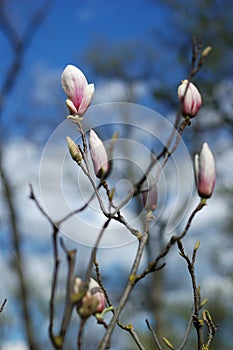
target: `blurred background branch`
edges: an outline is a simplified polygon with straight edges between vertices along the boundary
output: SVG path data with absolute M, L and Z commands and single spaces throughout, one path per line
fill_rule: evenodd
M 12 182 L 12 174 L 9 174 L 4 165 L 4 155 L 3 132 L 3 128 L 1 128 L 0 147 L 0 173 L 2 181 L 4 198 L 5 204 L 8 210 L 8 218 L 10 226 L 10 231 L 12 243 L 11 257 L 12 261 L 12 267 L 15 269 L 18 279 L 19 300 L 18 301 L 22 308 L 22 318 L 24 326 L 25 335 L 27 340 L 28 348 L 31 350 L 35 350 L 40 349 L 37 338 L 38 336 L 33 328 L 32 316 L 29 309 L 29 303 L 30 297 L 24 269 L 25 264 L 21 250 L 21 237 L 17 210 L 15 206 L 15 191 Z M 54 1 L 47 1 L 34 11 L 24 32 L 25 33 L 19 33 L 12 20 L 5 8 L 5 1 L 1 1 L 0 16 L 0 26 L 2 32 L 6 37 L 12 50 L 12 62 L 4 74 L 0 90 L 0 119 L 1 119 L 5 104 L 10 97 L 11 92 L 15 85 L 24 63 L 26 53 L 29 46 L 41 24 L 52 8 Z M 9 120 L 10 124 L 15 121 Z

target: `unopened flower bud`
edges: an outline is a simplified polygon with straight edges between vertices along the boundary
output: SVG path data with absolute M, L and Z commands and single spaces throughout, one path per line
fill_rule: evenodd
M 88 84 L 85 76 L 80 69 L 72 65 L 68 65 L 64 70 L 62 74 L 61 81 L 62 86 L 68 98 L 66 101 L 69 111 L 72 115 L 76 114 L 80 117 L 82 117 L 88 108 L 92 100 L 94 92 L 94 84 Z
M 105 309 L 106 305 L 106 301 L 104 293 L 99 284 L 92 278 L 91 277 L 88 289 L 88 294 L 89 292 L 91 296 L 96 298 L 98 301 L 97 308 L 96 306 L 95 313 L 97 312 L 100 313 Z
M 105 309 L 106 305 L 106 300 L 103 292 L 99 284 L 92 278 L 90 278 L 90 280 L 86 294 L 82 297 L 81 305 L 78 305 L 78 311 L 79 315 L 83 318 L 87 318 L 92 315 L 95 315 L 96 313 L 100 313 Z M 74 281 L 74 293 L 79 293 L 83 282 L 82 281 L 79 277 L 76 277 Z
M 94 168 L 96 176 L 99 178 L 105 178 L 109 171 L 109 163 L 107 153 L 102 141 L 101 140 L 93 130 L 90 130 L 89 144 L 90 146 L 90 152 Z
M 70 154 L 73 160 L 77 162 L 79 164 L 81 163 L 82 159 L 82 155 L 78 147 L 72 139 L 68 136 L 66 139 Z
M 207 143 L 204 143 L 201 150 L 200 155 L 200 157 L 197 153 L 195 156 L 195 176 L 196 184 L 199 196 L 202 198 L 208 198 L 212 195 L 214 188 L 216 179 L 215 164 L 214 158 L 212 153 Z
M 212 50 L 212 47 L 211 46 L 207 46 L 202 52 L 201 56 L 203 57 L 201 58 L 206 58 Z
M 187 80 L 185 80 L 179 85 L 178 90 L 178 97 L 182 104 L 182 113 L 184 116 L 188 116 L 193 117 L 197 114 L 202 104 L 202 99 L 201 95 L 195 85 Z
M 143 198 L 143 202 L 144 208 L 148 211 L 153 211 L 157 208 L 158 194 L 157 187 L 156 183 L 152 183 L 154 184 L 151 184 L 149 189 L 148 190 L 143 192 L 142 194 Z

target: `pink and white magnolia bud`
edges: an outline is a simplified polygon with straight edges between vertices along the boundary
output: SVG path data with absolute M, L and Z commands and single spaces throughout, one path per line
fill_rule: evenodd
M 102 141 L 101 140 L 93 130 L 90 130 L 89 142 L 90 148 L 90 152 L 95 172 L 96 176 L 99 178 L 103 178 L 108 174 L 109 168 L 110 170 L 109 163 L 107 153 Z
M 197 153 L 195 156 L 195 174 L 196 184 L 199 196 L 202 198 L 207 198 L 211 197 L 212 194 L 214 189 L 216 179 L 215 164 L 214 158 L 212 153 L 207 143 L 204 143 L 201 150 L 200 155 L 200 157 Z
M 62 86 L 68 98 L 66 101 L 67 106 L 71 114 L 77 114 L 81 118 L 88 108 L 92 100 L 94 92 L 94 84 L 88 84 L 85 76 L 80 69 L 72 65 L 67 65 L 62 74 L 61 81 Z
M 98 304 L 95 310 L 95 312 L 101 313 L 105 308 L 106 306 L 106 301 L 104 293 L 97 281 L 96 281 L 92 278 L 90 278 L 90 280 L 87 294 L 89 295 L 96 298 L 98 300 Z
M 97 281 L 96 281 L 92 278 L 90 278 L 90 283 L 89 281 L 88 289 L 86 293 L 82 299 L 81 303 L 82 304 L 78 306 L 78 312 L 82 318 L 87 318 L 92 315 L 95 315 L 96 313 L 100 313 L 105 309 L 106 305 L 106 301 L 104 293 Z M 79 277 L 76 277 L 74 281 L 74 293 L 79 293 L 81 287 L 83 282 L 82 281 Z
M 184 116 L 188 116 L 193 117 L 197 114 L 202 104 L 202 99 L 201 95 L 195 85 L 187 80 L 183 80 L 181 84 L 179 85 L 178 90 L 178 97 L 182 104 L 182 113 Z M 188 84 L 188 89 L 187 87 Z
M 148 211 L 154 211 L 157 207 L 158 196 L 158 192 L 156 183 L 152 183 L 149 189 L 150 190 L 145 191 L 142 193 L 143 201 L 144 208 Z

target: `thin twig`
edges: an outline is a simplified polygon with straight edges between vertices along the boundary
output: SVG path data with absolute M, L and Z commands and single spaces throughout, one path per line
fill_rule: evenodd
M 156 184 L 159 180 L 160 175 L 170 157 L 176 150 L 180 142 L 182 134 L 184 131 L 186 127 L 190 125 L 190 119 L 188 116 L 181 124 L 179 128 L 178 132 L 176 136 L 175 142 L 171 150 L 169 152 L 169 149 L 167 148 L 164 158 L 158 170 L 155 179 Z
M 104 233 L 110 223 L 111 219 L 110 217 L 108 220 L 106 220 L 99 233 L 97 239 L 93 248 L 92 251 L 90 259 L 85 276 L 84 283 L 88 285 L 90 280 L 93 263 L 96 261 L 96 256 L 99 245 Z
M 32 184 L 29 184 L 30 191 L 29 198 L 33 200 L 35 203 L 37 207 L 42 214 L 49 222 L 53 227 L 57 227 L 58 229 L 59 225 L 55 224 L 48 214 L 41 205 L 36 197 L 34 193 L 34 190 Z
M 121 213 L 119 211 L 116 216 L 112 216 L 112 220 L 113 218 L 114 220 L 119 222 L 125 226 L 128 230 L 132 234 L 136 237 L 139 238 L 141 234 L 140 233 L 138 229 L 134 229 L 126 220 L 123 216 L 123 215 L 119 214 Z
M 69 213 L 61 219 L 58 222 L 57 220 L 57 225 L 59 226 L 74 215 L 79 213 L 85 210 L 91 202 L 95 197 L 96 193 L 94 191 L 92 195 L 89 199 L 84 205 L 77 209 L 76 209 Z
M 117 319 L 117 323 L 119 327 L 129 332 L 132 337 L 140 350 L 145 350 L 145 349 L 140 340 L 136 332 L 131 324 L 129 325 L 124 325 L 118 320 Z M 97 277 L 98 282 L 105 295 L 105 296 L 107 303 L 108 306 L 112 306 L 107 292 L 106 289 L 103 284 L 99 268 L 99 265 L 95 258 L 94 263 L 96 271 Z M 104 325 L 107 330 L 108 326 L 104 323 L 103 319 L 102 321 L 98 320 L 98 323 L 100 323 Z M 114 315 L 114 309 L 113 307 L 111 311 L 113 312 Z
M 218 325 L 215 325 L 212 320 L 210 313 L 206 310 L 204 310 L 203 313 L 203 319 L 207 327 L 208 331 L 208 339 L 206 345 L 205 344 L 206 349 L 209 349 L 209 345 L 210 346 L 215 334 L 216 333 L 218 329 Z
M 97 279 L 97 280 L 100 286 L 104 293 L 106 300 L 108 306 L 112 306 L 112 305 L 109 298 L 106 288 L 104 286 L 101 275 L 99 267 L 99 263 L 97 261 L 95 256 L 95 260 L 94 258 L 93 262 L 95 266 L 95 268 Z
M 1 305 L 0 309 L 0 313 L 3 311 L 5 306 L 7 302 L 7 298 L 5 298 Z
M 50 296 L 49 305 L 50 310 L 49 315 L 49 333 L 50 339 L 52 343 L 55 347 L 56 349 L 60 349 L 57 347 L 56 337 L 53 330 L 54 321 L 55 309 L 55 297 L 57 284 L 59 268 L 60 262 L 58 254 L 58 234 L 59 232 L 56 226 L 53 226 L 52 242 L 53 254 L 53 259 L 54 263 L 52 276 L 52 280 Z M 61 349 L 62 347 L 59 348 Z
M 5 75 L 2 86 L 0 94 L 0 116 L 4 107 L 9 94 L 15 84 L 24 62 L 24 57 L 28 48 L 32 41 L 36 32 L 45 18 L 51 10 L 56 0 L 47 1 L 40 7 L 38 9 L 31 18 L 28 25 L 25 30 L 21 38 L 19 37 L 18 32 L 13 27 L 11 22 L 11 18 L 7 16 L 3 9 L 1 9 L 0 14 L 0 23 L 7 37 L 14 52 L 13 62 L 9 67 Z
M 36 341 L 32 327 L 31 315 L 30 313 L 28 304 L 29 296 L 27 283 L 23 266 L 24 266 L 23 257 L 21 247 L 21 235 L 19 230 L 18 219 L 17 213 L 14 200 L 14 195 L 11 182 L 9 178 L 6 173 L 0 158 L 0 176 L 2 180 L 4 191 L 5 200 L 8 208 L 10 219 L 12 244 L 15 255 L 15 264 L 14 264 L 18 279 L 19 287 L 19 297 L 21 301 L 22 307 L 23 319 L 27 341 L 30 350 L 37 349 Z M 1 159 L 1 153 L 0 156 Z
M 40 6 L 30 20 L 28 25 L 25 30 L 23 37 L 20 39 L 17 32 L 13 27 L 12 22 L 12 18 L 7 16 L 2 7 L 0 11 L 0 20 L 3 31 L 7 37 L 10 45 L 13 51 L 13 59 L 3 78 L 0 94 L 0 118 L 2 117 L 2 113 L 10 93 L 14 87 L 19 76 L 19 74 L 23 66 L 25 54 L 35 34 L 36 30 L 38 30 L 42 22 L 48 14 L 54 3 L 54 1 L 47 1 L 41 6 Z M 29 348 L 35 350 L 38 348 L 34 333 L 32 329 L 32 323 L 28 303 L 29 298 L 26 281 L 22 264 L 22 255 L 20 243 L 20 235 L 17 215 L 14 200 L 13 188 L 10 177 L 7 174 L 3 165 L 2 160 L 0 160 L 0 174 L 5 187 L 5 198 L 9 211 L 10 217 L 12 238 L 16 259 L 16 263 L 15 265 L 19 280 L 19 290 L 22 307 L 26 335 Z M 1 144 L 0 148 L 3 149 Z M 2 158 L 1 153 L 0 158 Z
M 60 240 L 61 244 L 62 247 L 66 255 L 67 261 L 67 266 L 68 270 L 67 273 L 66 294 L 66 298 L 62 321 L 60 330 L 59 335 L 60 339 L 64 339 L 66 335 L 71 318 L 72 313 L 74 306 L 74 304 L 71 298 L 71 296 L 73 289 L 74 274 L 74 270 L 76 255 L 76 250 L 69 250 L 66 248 L 63 240 Z
M 184 229 L 179 236 L 172 236 L 169 241 L 164 248 L 154 260 L 148 266 L 140 275 L 135 276 L 135 283 L 142 279 L 143 278 L 149 273 L 155 271 L 158 267 L 158 263 L 167 255 L 174 244 L 185 237 L 188 231 L 195 216 L 206 204 L 201 200 L 190 216 L 186 225 Z
M 202 325 L 199 318 L 199 313 L 201 306 L 201 302 L 200 291 L 197 285 L 196 281 L 195 270 L 195 266 L 196 254 L 199 247 L 200 242 L 198 240 L 193 250 L 192 258 L 191 260 L 185 252 L 181 241 L 178 241 L 178 247 L 180 251 L 180 255 L 184 258 L 187 263 L 189 273 L 191 277 L 193 293 L 194 305 L 194 309 L 192 317 L 193 323 L 196 330 L 197 336 L 198 346 L 198 350 L 204 349 L 203 348 L 203 342 Z
M 163 349 L 160 344 L 157 336 L 155 332 L 149 322 L 147 318 L 146 321 L 145 319 L 148 328 L 151 332 L 155 343 L 157 347 L 158 350 L 163 350 Z
M 52 280 L 50 296 L 49 305 L 50 310 L 49 315 L 49 333 L 50 339 L 56 350 L 57 349 L 62 349 L 62 345 L 60 341 L 61 340 L 58 340 L 53 330 L 55 310 L 55 298 L 56 290 L 58 275 L 59 267 L 60 263 L 58 251 L 58 238 L 59 230 L 57 226 L 52 220 L 47 213 L 42 207 L 39 202 L 34 193 L 33 187 L 30 183 L 30 199 L 32 199 L 36 205 L 38 209 L 47 220 L 48 220 L 52 227 L 52 239 L 53 259 L 54 263 L 52 276 Z
M 145 348 L 141 342 L 141 341 L 138 336 L 135 330 L 132 325 L 132 324 L 124 326 L 125 325 L 123 325 L 118 321 L 117 323 L 120 327 L 128 332 L 132 337 L 134 341 L 138 348 L 138 349 L 143 350 L 145 350 Z
M 108 345 L 110 341 L 111 335 L 115 327 L 115 325 L 126 303 L 135 284 L 135 280 L 136 274 L 138 270 L 145 247 L 148 240 L 149 234 L 149 222 L 150 218 L 151 217 L 147 216 L 145 230 L 144 234 L 140 237 L 137 250 L 134 261 L 132 266 L 130 275 L 128 281 L 124 290 L 121 297 L 117 307 L 114 311 L 114 314 L 111 320 L 108 328 L 99 346 L 99 350 L 105 350 Z
M 82 140 L 83 148 L 85 162 L 87 162 L 87 154 L 88 150 L 86 136 L 81 124 L 79 120 L 75 120 L 75 122 L 74 122 L 77 126 L 78 127 L 78 131 L 80 132 Z M 87 169 L 88 167 L 89 169 L 88 164 L 85 164 L 87 165 Z
M 78 330 L 77 345 L 77 349 L 80 350 L 82 349 L 82 338 L 84 330 L 85 325 L 86 323 L 86 319 L 81 319 L 80 321 L 79 332 Z
M 186 329 L 185 335 L 183 340 L 182 343 L 178 349 L 179 350 L 183 350 L 188 340 L 191 329 L 191 328 L 193 321 L 193 314 L 192 314 L 189 319 Z

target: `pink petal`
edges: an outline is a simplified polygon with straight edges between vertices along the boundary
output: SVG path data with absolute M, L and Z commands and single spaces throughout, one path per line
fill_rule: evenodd
M 213 155 L 207 143 L 204 143 L 201 150 L 199 159 L 198 180 L 198 192 L 201 197 L 208 198 L 211 196 L 215 185 L 216 178 L 215 167 L 215 163 Z
M 78 109 L 82 101 L 85 89 L 88 84 L 85 76 L 80 69 L 72 65 L 68 65 L 64 70 L 62 74 L 61 83 L 63 88 L 69 99 L 73 102 L 74 106 Z
M 85 113 L 91 102 L 94 94 L 94 84 L 90 84 L 86 86 L 81 103 L 78 109 L 77 113 L 81 116 Z
M 90 130 L 89 145 L 90 143 L 90 151 L 93 164 L 96 176 L 98 177 L 102 177 L 102 175 L 107 173 L 109 169 L 108 157 L 104 146 L 102 141 L 101 140 L 93 130 Z

